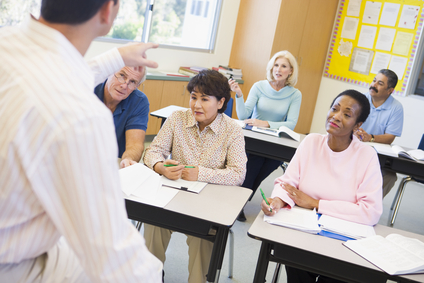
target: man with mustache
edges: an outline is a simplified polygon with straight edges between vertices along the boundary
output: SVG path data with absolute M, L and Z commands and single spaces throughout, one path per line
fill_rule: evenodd
M 397 75 L 392 71 L 388 69 L 381 69 L 378 73 L 371 84 L 369 90 L 369 92 L 364 94 L 369 100 L 371 107 L 370 114 L 359 130 L 355 134 L 359 139 L 365 142 L 375 142 L 387 144 L 391 144 L 394 140 L 396 136 L 401 136 L 403 125 L 403 109 L 402 104 L 391 95 L 395 88 L 398 80 Z M 396 173 L 382 169 L 383 181 L 383 197 L 387 195 L 390 191 L 397 179 Z

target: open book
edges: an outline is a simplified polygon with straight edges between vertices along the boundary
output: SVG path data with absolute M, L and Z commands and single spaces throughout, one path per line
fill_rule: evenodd
M 246 125 L 243 121 L 237 120 L 236 121 L 237 123 L 245 129 L 270 135 L 278 137 L 283 137 L 292 139 L 298 141 L 300 141 L 300 135 L 297 133 L 288 128 L 289 127 L 283 126 L 279 127 L 279 129 L 275 129 L 259 127 Z
M 318 216 L 315 210 L 306 209 L 295 206 L 290 209 L 280 209 L 280 211 L 273 216 L 264 216 L 264 221 L 268 222 L 268 223 L 298 230 L 314 234 L 319 234 L 325 236 L 342 240 L 363 238 L 376 235 L 375 234 L 374 228 L 371 226 L 360 224 L 345 220 L 326 215 Z
M 379 153 L 391 156 L 399 157 L 403 157 L 416 161 L 424 161 L 424 151 L 420 149 L 408 150 L 409 151 L 404 150 L 401 146 L 395 145 L 389 145 L 385 144 L 373 143 L 372 145 L 378 153 Z
M 344 245 L 370 262 L 391 275 L 395 275 L 415 273 L 424 273 L 424 243 L 416 239 L 406 237 L 396 234 L 389 234 L 386 238 L 377 235 L 369 238 L 345 242 Z

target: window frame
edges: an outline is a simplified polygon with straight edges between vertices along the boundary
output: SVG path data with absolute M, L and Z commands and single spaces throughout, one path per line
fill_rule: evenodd
M 220 20 L 222 9 L 223 0 L 217 0 L 216 7 L 216 11 L 213 19 L 214 23 L 209 43 L 209 49 L 205 48 L 199 48 L 167 44 L 160 44 L 160 48 L 188 51 L 207 53 L 214 53 L 215 51 L 217 34 L 219 27 Z M 146 5 L 145 17 L 143 29 L 141 42 L 147 43 L 150 35 L 151 26 L 153 17 L 154 4 L 155 0 L 147 0 Z M 99 37 L 94 40 L 100 42 L 124 44 L 135 42 L 140 42 L 136 41 L 127 39 L 119 39 L 107 37 Z

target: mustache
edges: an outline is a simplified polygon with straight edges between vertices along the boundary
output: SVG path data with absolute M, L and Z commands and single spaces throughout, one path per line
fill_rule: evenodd
M 370 87 L 369 90 L 374 90 L 377 94 L 378 92 L 378 90 L 374 87 Z

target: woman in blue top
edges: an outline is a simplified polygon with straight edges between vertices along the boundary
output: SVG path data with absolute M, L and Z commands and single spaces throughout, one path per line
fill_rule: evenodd
M 244 101 L 243 94 L 237 82 L 231 79 L 229 81 L 230 89 L 236 93 L 236 111 L 239 119 L 244 121 L 247 125 L 277 129 L 281 126 L 285 126 L 293 130 L 295 127 L 298 119 L 302 96 L 300 91 L 293 86 L 297 83 L 298 71 L 298 66 L 295 58 L 289 51 L 280 51 L 273 56 L 268 63 L 266 68 L 267 80 L 263 80 L 255 83 L 252 87 L 245 103 Z M 247 171 L 246 178 L 242 186 L 253 190 L 254 194 L 261 182 L 279 166 L 283 163 L 273 159 L 257 156 L 253 154 L 248 154 Z M 239 222 L 246 220 L 243 210 L 238 217 Z

